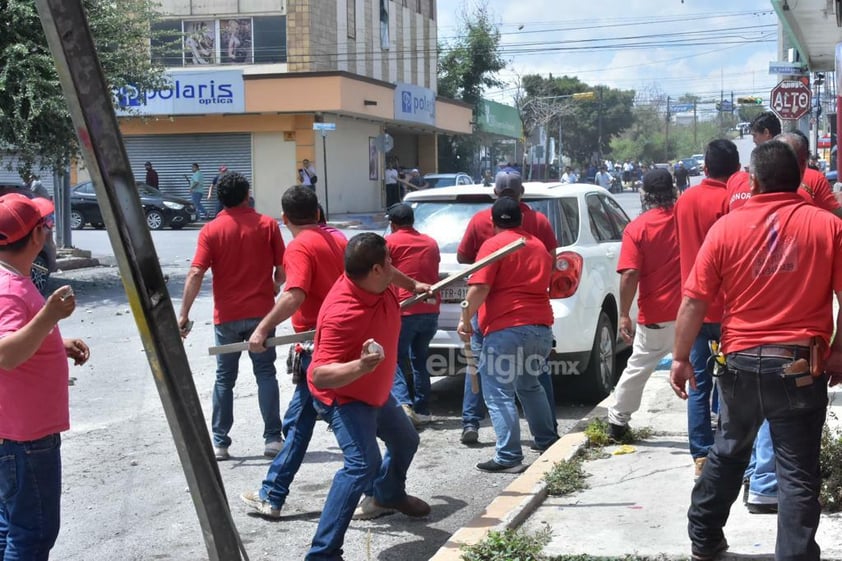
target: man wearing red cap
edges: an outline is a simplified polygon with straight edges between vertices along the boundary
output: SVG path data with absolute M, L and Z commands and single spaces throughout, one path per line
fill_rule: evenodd
M 27 274 L 52 228 L 53 202 L 43 198 L 30 199 L 24 195 L 15 193 L 0 197 L 0 405 L 0 456 L 3 467 L 0 471 L 0 488 L 4 491 L 0 511 L 0 559 L 46 560 L 59 532 L 61 482 L 60 433 L 69 429 L 68 372 L 67 358 L 72 358 L 77 366 L 83 364 L 89 359 L 89 349 L 81 339 L 62 339 L 56 323 L 72 314 L 76 300 L 70 286 L 62 286 L 45 301 Z

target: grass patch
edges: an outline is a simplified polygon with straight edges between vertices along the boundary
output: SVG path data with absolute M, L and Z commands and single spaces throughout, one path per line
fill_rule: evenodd
M 671 558 L 665 555 L 658 555 L 654 557 L 646 556 L 639 556 L 631 554 L 620 557 L 602 557 L 584 554 L 580 555 L 564 555 L 550 558 L 548 561 L 669 561 Z
M 823 428 L 821 444 L 820 459 L 822 482 L 819 498 L 824 512 L 830 513 L 842 511 L 842 431 L 838 428 L 832 428 L 827 423 Z
M 549 495 L 558 496 L 566 495 L 589 487 L 586 481 L 588 475 L 583 468 L 583 458 L 577 455 L 570 460 L 563 460 L 555 463 L 549 471 L 544 475 L 544 480 L 547 484 L 547 490 Z
M 603 447 L 612 444 L 617 444 L 611 438 L 609 434 L 609 424 L 607 420 L 599 418 L 595 418 L 589 422 L 584 432 L 588 440 L 588 447 Z M 639 428 L 630 428 L 624 435 L 619 444 L 632 444 L 652 437 L 654 431 L 649 427 L 643 427 Z
M 468 546 L 461 546 L 462 553 L 461 560 L 466 561 L 546 561 L 547 557 L 542 554 L 544 547 L 551 541 L 551 528 L 546 528 L 534 534 L 521 530 L 491 531 L 484 540 L 476 544 Z

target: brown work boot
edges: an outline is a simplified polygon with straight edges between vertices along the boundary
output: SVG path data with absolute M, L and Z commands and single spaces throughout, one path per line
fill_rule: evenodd
M 430 514 L 431 508 L 426 502 L 416 497 L 407 494 L 403 499 L 394 504 L 382 505 L 387 508 L 396 510 L 410 517 L 424 517 Z

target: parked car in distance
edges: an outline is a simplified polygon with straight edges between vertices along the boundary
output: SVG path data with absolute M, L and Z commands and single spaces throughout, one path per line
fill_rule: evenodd
M 618 335 L 619 297 L 619 276 L 616 271 L 623 231 L 630 219 L 608 191 L 596 185 L 551 183 L 525 183 L 524 202 L 547 216 L 559 241 L 549 294 L 554 317 L 554 345 L 549 361 L 555 381 L 562 385 L 565 398 L 597 402 L 609 394 L 617 379 L 615 356 L 617 350 L 626 346 Z M 487 187 L 477 185 L 424 190 L 408 193 L 404 200 L 414 208 L 416 229 L 437 239 L 441 254 L 440 277 L 464 269 L 457 263 L 456 251 L 468 223 L 474 214 L 491 206 L 495 200 Z M 445 357 L 448 368 L 431 369 L 433 375 L 460 373 L 465 364 L 462 352 L 464 346 L 456 332 L 462 302 L 467 294 L 466 281 L 460 281 L 443 290 L 438 330 L 429 348 L 435 358 Z
M 696 160 L 696 164 L 701 173 L 702 172 L 704 168 L 704 154 L 694 154 L 690 156 L 695 160 Z
M 191 201 L 166 194 L 142 182 L 138 182 L 137 187 L 145 214 L 147 226 L 152 230 L 159 230 L 166 227 L 174 229 L 180 229 L 196 220 L 196 212 Z M 89 181 L 78 184 L 71 189 L 71 213 L 70 220 L 72 229 L 80 229 L 89 224 L 96 228 L 103 228 L 104 224 L 93 183 Z
M 701 169 L 698 164 L 695 158 L 691 157 L 680 160 L 685 165 L 683 166 L 687 169 L 690 176 L 697 176 L 701 174 Z
M 424 175 L 424 181 L 428 184 L 428 188 L 436 188 L 452 186 L 457 186 L 470 185 L 475 184 L 473 180 L 468 174 L 461 172 L 456 173 L 446 173 L 428 174 Z
M 52 272 L 57 271 L 57 254 L 55 242 L 52 233 L 47 238 L 42 249 L 36 258 L 30 271 L 30 276 L 37 289 L 46 297 L 49 278 Z M 30 198 L 34 198 L 35 194 L 29 189 L 19 182 L 2 182 L 0 185 L 0 196 L 11 193 L 20 193 Z

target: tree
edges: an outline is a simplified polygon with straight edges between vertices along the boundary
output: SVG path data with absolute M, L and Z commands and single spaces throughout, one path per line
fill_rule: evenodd
M 0 0 L 0 87 L 0 146 L 19 155 L 18 170 L 22 176 L 35 165 L 63 169 L 78 152 L 77 140 L 51 54 L 33 0 Z M 129 84 L 145 89 L 163 86 L 163 68 L 152 64 L 149 53 L 150 27 L 158 17 L 152 0 L 123 0 L 116 2 L 105 0 L 85 0 L 84 4 L 101 63 L 112 88 L 119 88 Z
M 505 67 L 505 62 L 500 54 L 500 33 L 492 21 L 486 3 L 478 3 L 470 15 L 466 8 L 461 15 L 457 39 L 450 45 L 439 45 L 438 72 L 438 93 L 443 96 L 464 101 L 472 105 L 475 123 L 477 118 L 478 105 L 485 89 L 503 86 L 503 82 L 497 77 L 497 73 Z M 476 150 L 478 145 L 476 139 L 471 137 L 445 137 L 439 147 L 439 169 L 454 170 L 462 169 L 473 170 Z

